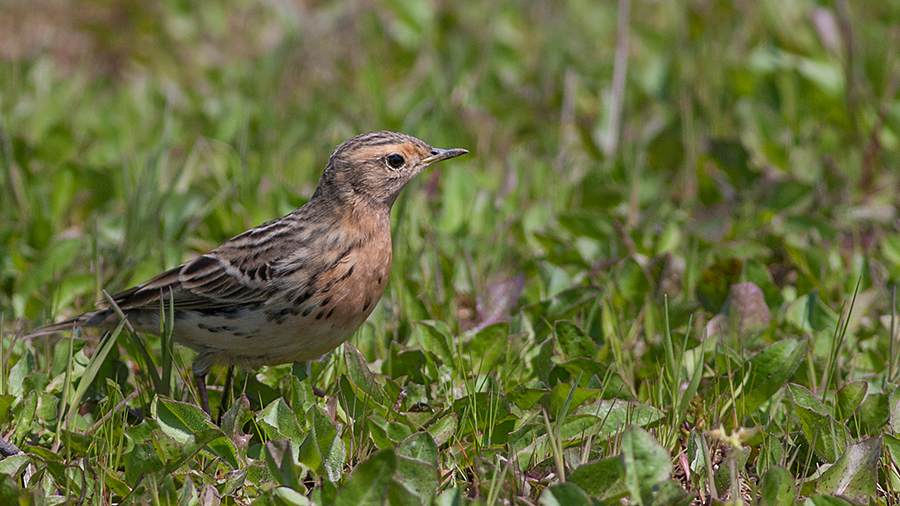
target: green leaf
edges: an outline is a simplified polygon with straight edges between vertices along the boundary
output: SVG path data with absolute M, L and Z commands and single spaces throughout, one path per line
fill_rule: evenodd
M 3 458 L 0 462 L 0 474 L 17 475 L 22 468 L 27 465 L 33 463 L 32 456 L 24 453 L 13 455 Z
M 815 292 L 799 298 L 788 306 L 786 320 L 800 328 L 803 332 L 822 331 L 837 328 L 839 321 L 839 316 L 819 298 Z
M 646 274 L 640 264 L 630 256 L 623 262 L 618 271 L 616 278 L 617 286 L 623 298 L 635 305 L 641 305 L 644 298 L 650 289 L 650 284 Z
M 838 412 L 841 420 L 845 420 L 851 416 L 861 404 L 865 397 L 868 387 L 867 381 L 859 380 L 847 384 L 837 391 L 837 404 Z
M 608 374 L 610 367 L 606 364 L 600 362 L 596 360 L 581 357 L 555 365 L 566 371 L 573 376 L 572 380 L 580 374 L 582 375 L 581 386 L 588 386 L 592 377 L 596 376 L 599 381 L 605 380 L 609 383 L 605 385 L 609 391 L 611 384 L 617 384 L 620 380 L 617 374 Z M 556 376 L 555 371 L 552 376 Z
M 739 470 L 744 469 L 750 454 L 750 448 L 746 446 L 741 449 L 731 452 L 719 466 L 714 475 L 714 480 L 717 490 L 722 491 L 727 491 L 730 487 L 732 483 L 732 479 L 731 472 L 732 468 Z
M 888 261 L 895 266 L 900 266 L 900 235 L 887 234 L 883 237 L 881 245 L 881 250 Z
M 398 460 L 393 450 L 388 449 L 379 452 L 358 466 L 351 474 L 344 485 L 339 489 L 335 499 L 335 506 L 380 506 L 385 503 L 388 492 L 388 486 L 397 470 Z
M 572 483 L 564 483 L 548 487 L 541 495 L 538 503 L 543 506 L 592 506 L 596 504 L 585 492 Z
M 799 385 L 790 384 L 788 389 L 803 430 L 804 434 L 808 441 L 812 443 L 817 454 L 824 460 L 828 462 L 834 462 L 844 450 L 848 442 L 848 436 L 845 425 L 837 421 L 828 414 L 829 409 L 807 389 Z
M 900 439 L 893 435 L 886 434 L 882 436 L 884 445 L 887 450 L 889 458 L 893 462 L 900 462 Z
M 811 195 L 814 188 L 807 183 L 794 180 L 779 181 L 771 190 L 766 193 L 764 205 L 776 211 L 783 211 L 803 204 L 804 200 Z
M 311 383 L 306 375 L 303 364 L 299 363 L 295 363 L 292 367 L 292 373 L 290 377 L 290 386 L 288 394 L 290 398 L 290 405 L 295 414 L 298 418 L 308 411 L 311 406 L 316 403 L 316 398 L 313 392 Z
M 743 264 L 743 260 L 733 257 L 719 260 L 702 271 L 700 275 L 700 282 L 697 288 L 698 292 L 698 297 L 704 308 L 710 312 L 717 313 L 723 308 L 726 301 L 732 285 L 740 281 L 740 275 Z
M 572 385 L 562 383 L 558 383 L 539 401 L 547 410 L 553 420 L 560 416 L 566 416 L 561 411 L 570 395 L 572 397 L 570 402 L 569 411 L 580 406 L 593 397 L 597 396 L 601 392 L 598 390 L 589 389 L 577 387 L 573 389 Z
M 0 424 L 6 424 L 10 422 L 12 418 L 12 406 L 16 399 L 15 395 L 0 395 Z
M 190 437 L 182 443 L 169 436 L 164 432 L 160 430 L 154 430 L 151 435 L 153 444 L 157 452 L 164 461 L 168 462 L 180 458 L 184 452 L 184 444 Z
M 448 442 L 456 431 L 457 425 L 457 413 L 449 413 L 427 428 L 428 432 L 432 437 L 437 446 L 441 446 Z
M 127 483 L 134 487 L 141 476 L 154 473 L 164 468 L 164 464 L 153 444 L 142 443 L 135 445 L 133 449 L 126 455 L 125 462 L 125 476 Z
M 574 439 L 579 439 L 597 433 L 603 425 L 603 420 L 591 414 L 576 414 L 570 415 L 558 421 L 559 436 L 562 440 L 567 441 Z
M 207 415 L 197 405 L 157 397 L 153 410 L 154 416 L 161 429 L 177 441 L 183 443 L 195 433 L 201 430 L 215 426 L 209 422 Z
M 235 450 L 231 442 L 227 439 L 219 428 L 215 427 L 210 427 L 201 430 L 191 436 L 184 443 L 181 454 L 178 458 L 167 462 L 165 472 L 168 475 L 175 471 L 202 450 L 207 449 L 212 454 L 220 457 L 234 469 L 239 467 L 235 454 Z
M 15 444 L 21 444 L 29 430 L 32 421 L 34 421 L 34 415 L 37 410 L 38 398 L 38 393 L 33 390 L 25 391 L 25 399 L 19 405 L 18 412 L 15 417 L 16 421 L 16 428 L 9 442 Z
M 250 412 L 250 405 L 249 400 L 245 395 L 241 395 L 226 412 L 222 417 L 221 428 L 226 435 L 235 443 L 243 434 L 242 426 L 253 417 Z
M 105 482 L 105 486 L 109 488 L 114 493 L 121 497 L 125 497 L 131 492 L 131 488 L 122 479 L 121 473 L 117 471 L 106 470 L 102 478 Z
M 521 409 L 525 410 L 530 409 L 547 394 L 549 393 L 549 390 L 544 388 L 537 388 L 517 387 L 516 389 L 508 392 L 507 395 L 507 399 Z
M 236 455 L 236 450 L 233 444 L 220 429 L 210 422 L 205 412 L 195 405 L 157 397 L 151 405 L 151 411 L 155 419 L 164 433 L 185 446 L 185 452 L 196 453 L 200 448 L 193 449 L 192 444 L 208 445 L 206 449 L 214 455 L 221 458 L 233 468 L 240 468 Z
M 474 431 L 481 432 L 491 429 L 500 421 L 510 415 L 509 405 L 505 397 L 498 393 L 492 392 L 478 392 L 455 400 L 452 409 L 459 417 L 459 423 L 466 434 Z
M 775 466 L 766 471 L 761 479 L 760 488 L 760 506 L 794 506 L 797 494 L 797 488 L 793 477 L 788 470 L 782 467 Z
M 671 461 L 667 452 L 648 431 L 634 425 L 630 425 L 622 432 L 621 446 L 623 462 L 625 473 L 624 479 L 631 501 L 635 504 L 650 503 L 651 492 L 657 484 L 668 479 L 672 472 Z
M 572 472 L 568 481 L 580 487 L 594 497 L 598 497 L 604 500 L 610 500 L 624 496 L 627 492 L 624 482 L 625 469 L 622 455 L 584 464 L 580 466 Z
M 860 425 L 860 434 L 874 434 L 881 433 L 883 428 L 890 421 L 890 413 L 889 396 L 884 393 L 869 393 L 856 411 L 856 415 Z
M 305 472 L 300 465 L 298 465 L 293 459 L 290 441 L 267 441 L 264 446 L 264 457 L 266 468 L 277 484 L 293 488 L 298 488 L 303 486 L 301 484 L 302 476 Z
M 746 414 L 751 414 L 786 384 L 806 356 L 808 345 L 807 340 L 794 340 L 786 339 L 777 342 L 765 348 L 746 362 L 742 366 L 733 376 L 738 378 L 747 375 L 747 381 L 744 388 L 746 393 L 740 404 L 744 409 Z
M 273 495 L 285 504 L 292 506 L 310 506 L 313 504 L 308 497 L 293 488 L 286 486 L 280 486 L 282 487 L 277 487 L 272 490 Z
M 341 477 L 340 473 L 346 458 L 346 452 L 343 439 L 338 437 L 338 433 L 333 421 L 318 405 L 314 405 L 308 412 L 307 417 L 311 429 L 299 450 L 299 461 L 308 466 L 319 475 L 325 477 L 332 482 L 338 482 Z
M 368 418 L 372 438 L 378 448 L 385 449 L 394 447 L 413 433 L 407 425 L 397 422 L 387 420 L 377 415 L 370 415 Z
M 347 368 L 347 374 L 348 378 L 359 390 L 367 395 L 371 400 L 380 405 L 385 405 L 385 396 L 383 388 L 377 383 L 366 362 L 362 355 L 350 342 L 344 343 L 344 357 Z
M 534 321 L 545 319 L 552 321 L 566 314 L 572 313 L 582 306 L 595 298 L 598 294 L 599 288 L 592 286 L 578 286 L 567 289 L 561 291 L 552 297 L 541 301 L 537 303 L 532 303 L 527 305 L 522 308 L 525 313 Z
M 681 484 L 673 480 L 669 479 L 656 485 L 651 492 L 651 506 L 688 506 L 692 504 L 692 496 L 685 491 Z
M 425 505 L 432 503 L 439 481 L 438 471 L 436 465 L 424 460 L 400 455 L 400 451 L 403 446 L 403 443 L 397 448 L 397 472 L 392 480 L 401 486 L 412 495 L 418 498 L 420 504 Z M 434 458 L 436 464 L 437 450 L 434 446 Z M 425 433 L 418 433 L 424 435 L 430 442 L 430 437 Z M 403 442 L 412 438 L 417 438 L 418 435 L 414 435 Z
M 452 351 L 451 340 L 451 335 L 449 329 L 445 323 L 437 321 L 423 321 L 417 323 L 416 328 L 418 331 L 418 338 L 422 348 L 438 357 L 443 364 L 454 370 L 458 367 Z
M 749 154 L 739 138 L 714 137 L 709 140 L 709 153 L 728 177 L 732 185 L 739 189 L 749 187 L 758 178 L 758 174 L 751 170 L 749 166 Z
M 813 495 L 804 500 L 804 506 L 854 506 L 854 504 L 838 497 L 818 495 Z
M 294 411 L 287 406 L 283 398 L 279 397 L 257 414 L 256 421 L 266 434 L 269 439 L 288 439 L 296 452 L 307 435 L 301 428 Z
M 573 323 L 567 320 L 559 320 L 554 325 L 554 332 L 561 351 L 565 360 L 572 360 L 581 357 L 585 357 L 589 359 L 595 359 L 597 354 L 597 344 L 582 330 Z
M 420 384 L 424 384 L 426 380 L 423 374 L 427 360 L 423 351 L 418 349 L 400 351 L 398 343 L 391 343 L 392 349 L 388 359 L 388 363 L 390 367 L 389 371 L 392 378 L 398 378 L 402 376 L 408 376 L 411 381 Z
M 882 437 L 874 437 L 849 446 L 844 454 L 830 467 L 825 471 L 819 479 L 816 486 L 816 492 L 829 495 L 838 495 L 857 502 L 865 502 L 876 496 L 877 468 L 878 460 L 882 450 Z
M 20 486 L 17 478 L 9 475 L 0 475 L 0 503 L 9 505 L 22 504 L 32 504 L 33 499 L 29 500 L 27 497 L 27 492 Z M 19 499 L 21 497 L 24 499 L 21 503 Z
M 438 449 L 436 444 L 429 433 L 425 432 L 418 432 L 404 439 L 397 447 L 395 451 L 398 456 L 419 460 L 435 467 L 438 465 Z
M 500 322 L 485 327 L 479 330 L 471 339 L 467 344 L 468 351 L 472 358 L 472 364 L 478 374 L 486 374 L 495 369 L 497 359 L 503 352 L 509 337 L 509 324 L 505 322 Z
M 558 218 L 560 225 L 574 235 L 600 240 L 607 240 L 615 234 L 615 230 L 608 219 L 609 214 L 586 211 L 567 211 L 560 214 Z
M 598 418 L 603 421 L 603 425 L 597 434 L 604 437 L 613 434 L 626 425 L 631 424 L 638 426 L 646 426 L 661 419 L 666 415 L 661 410 L 649 405 L 632 401 L 615 400 L 602 400 L 598 403 L 583 407 L 581 412 L 594 414 Z
M 760 452 L 756 464 L 759 473 L 764 473 L 769 469 L 777 466 L 781 463 L 785 461 L 785 451 L 780 438 L 771 434 L 765 434 L 764 439 L 760 447 Z

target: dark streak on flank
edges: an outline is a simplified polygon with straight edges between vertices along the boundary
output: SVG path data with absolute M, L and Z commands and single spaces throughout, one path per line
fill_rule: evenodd
M 379 276 L 377 279 L 377 284 L 379 284 L 380 285 L 382 281 L 382 276 Z
M 221 332 L 232 332 L 237 330 L 237 327 L 231 326 L 213 326 L 207 325 L 203 323 L 198 323 L 198 328 L 209 331 L 214 333 Z
M 367 298 L 364 305 L 363 310 L 364 311 L 366 311 L 371 304 L 371 299 Z
M 306 309 L 306 310 L 303 311 L 302 316 L 306 317 L 307 316 L 312 312 L 313 308 L 313 306 L 311 306 Z
M 315 290 L 311 288 L 308 289 L 294 300 L 294 304 L 298 306 L 302 304 L 311 297 L 315 294 Z
M 277 311 L 271 310 L 266 311 L 266 317 L 268 322 L 274 321 L 278 325 L 282 324 L 288 319 L 287 314 L 297 315 L 300 311 L 298 307 L 294 306 L 290 306 Z
M 327 319 L 329 319 L 334 311 L 335 309 L 335 307 L 332 307 L 330 311 L 329 311 L 325 317 Z
M 352 275 L 355 265 L 355 264 L 349 268 L 347 272 L 338 279 L 338 281 L 342 281 L 348 278 Z
M 259 308 L 263 303 L 251 303 L 242 305 L 221 307 L 203 308 L 183 308 L 206 316 L 216 316 L 228 319 L 236 319 L 244 315 L 245 311 L 253 311 Z
M 324 307 L 330 302 L 331 298 L 331 296 L 327 296 L 321 303 L 321 306 Z
M 324 311 L 322 311 L 318 313 L 315 318 L 318 320 L 321 319 L 324 314 Z
M 343 259 L 347 256 L 355 249 L 361 245 L 360 243 L 353 243 L 340 253 L 340 254 L 324 271 L 330 271 L 336 268 Z

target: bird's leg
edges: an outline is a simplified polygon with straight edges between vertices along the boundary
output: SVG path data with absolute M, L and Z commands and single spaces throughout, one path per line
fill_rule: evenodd
M 295 362 L 295 365 L 300 367 L 304 372 L 308 381 L 309 381 L 312 391 L 316 396 L 322 398 L 326 397 L 326 393 L 312 384 L 311 371 L 311 360 L 300 362 Z M 294 371 L 296 375 L 296 367 Z
M 193 374 L 197 387 L 202 409 L 210 416 L 210 412 L 206 384 L 206 380 L 207 372 L 194 371 Z

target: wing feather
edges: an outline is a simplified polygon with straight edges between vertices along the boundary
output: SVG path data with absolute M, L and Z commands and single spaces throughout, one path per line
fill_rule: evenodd
M 284 280 L 290 276 L 292 288 L 305 289 L 305 277 L 297 274 L 308 267 L 315 271 L 316 262 L 303 262 L 302 268 L 295 265 L 299 259 L 293 253 L 306 250 L 311 241 L 320 240 L 330 227 L 328 223 L 315 220 L 316 226 L 311 226 L 301 210 L 277 220 L 263 224 L 226 242 L 216 249 L 159 275 L 151 280 L 114 295 L 113 299 L 123 310 L 158 309 L 161 302 L 167 307 L 171 303 L 176 310 L 209 309 L 255 304 L 266 301 L 283 288 Z M 109 305 L 102 301 L 99 306 L 104 309 Z M 289 236 L 285 230 L 295 230 Z M 304 227 L 297 222 L 306 222 Z

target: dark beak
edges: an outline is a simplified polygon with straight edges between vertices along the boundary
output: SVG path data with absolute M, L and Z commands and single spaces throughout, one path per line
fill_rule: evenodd
M 468 150 L 459 148 L 449 149 L 444 149 L 432 148 L 431 155 L 422 160 L 422 164 L 428 165 L 448 159 L 453 158 L 468 153 Z

